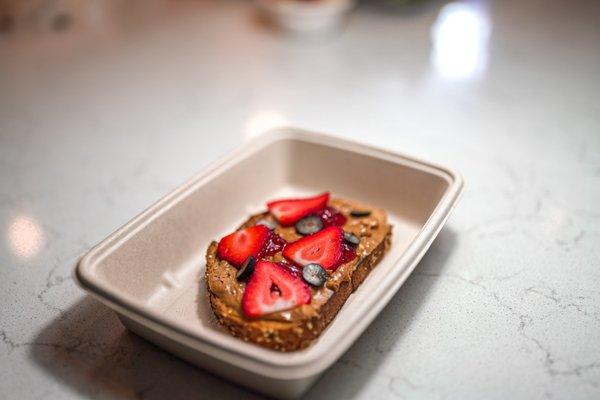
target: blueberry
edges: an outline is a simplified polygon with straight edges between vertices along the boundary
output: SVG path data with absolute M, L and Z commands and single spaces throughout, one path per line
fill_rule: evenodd
M 253 256 L 249 256 L 239 269 L 236 275 L 236 279 L 239 281 L 244 281 L 248 279 L 252 274 L 254 271 L 254 267 L 256 263 L 256 262 Z
M 360 242 L 360 238 L 355 235 L 352 233 L 348 232 L 344 232 L 344 240 L 349 243 L 353 245 L 358 245 Z
M 323 229 L 323 223 L 321 219 L 317 216 L 311 215 L 313 216 L 308 216 L 300 220 L 295 224 L 295 228 L 297 232 L 302 235 L 309 235 L 318 232 Z
M 266 219 L 262 219 L 258 221 L 257 221 L 255 225 L 262 225 L 272 230 L 276 228 L 276 223 L 270 220 Z
M 323 285 L 327 281 L 328 274 L 324 268 L 320 265 L 316 263 L 312 263 L 305 265 L 302 271 L 302 276 L 305 281 L 311 285 L 318 287 Z
M 371 213 L 371 211 L 365 210 L 352 210 L 350 213 L 351 216 L 354 217 L 358 218 L 365 217 L 369 216 Z

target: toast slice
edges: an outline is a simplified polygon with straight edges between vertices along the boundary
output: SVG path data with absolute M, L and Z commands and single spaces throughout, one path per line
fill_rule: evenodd
M 275 350 L 286 352 L 306 348 L 327 326 L 339 311 L 350 295 L 360 285 L 370 272 L 381 260 L 390 247 L 391 242 L 392 226 L 388 223 L 385 211 L 374 207 L 343 199 L 331 199 L 327 204 L 346 216 L 346 222 L 342 227 L 344 231 L 353 233 L 361 240 L 355 249 L 356 257 L 351 261 L 341 265 L 334 271 L 330 271 L 326 283 L 320 287 L 311 287 L 312 295 L 310 304 L 301 305 L 292 309 L 264 315 L 257 319 L 247 318 L 242 310 L 242 298 L 246 283 L 236 280 L 237 268 L 217 256 L 218 243 L 214 240 L 207 249 L 205 278 L 207 284 L 209 301 L 217 319 L 233 336 Z M 267 221 L 275 225 L 275 232 L 289 242 L 294 242 L 302 237 L 293 226 L 282 227 L 269 212 L 253 215 L 237 229 L 246 228 Z M 275 262 L 284 261 L 280 252 L 265 258 Z M 352 216 L 352 210 L 368 211 L 368 215 Z

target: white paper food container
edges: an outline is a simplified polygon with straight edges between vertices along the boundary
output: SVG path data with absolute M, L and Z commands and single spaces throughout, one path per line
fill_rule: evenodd
M 207 370 L 253 389 L 273 396 L 288 398 L 300 396 L 346 351 L 394 295 L 422 257 L 443 225 L 457 201 L 463 185 L 462 178 L 455 172 L 423 161 L 353 142 L 291 128 L 282 128 L 258 137 L 200 172 L 90 250 L 77 264 L 74 274 L 79 284 L 99 300 L 116 311 L 126 327 L 171 352 Z M 207 301 L 204 277 L 206 249 L 210 242 L 230 232 L 250 215 L 265 210 L 265 201 L 283 196 L 315 194 L 326 190 L 337 196 L 372 204 L 387 210 L 394 232 L 390 251 L 349 299 L 330 325 L 310 347 L 302 351 L 281 353 L 262 348 L 230 336 L 218 326 Z

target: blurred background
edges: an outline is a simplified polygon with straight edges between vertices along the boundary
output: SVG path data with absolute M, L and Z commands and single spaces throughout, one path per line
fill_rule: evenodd
M 411 278 L 362 337 L 308 394 L 308 398 L 600 398 L 600 273 L 600 41 L 600 1 L 308 0 L 216 1 L 24 0 L 0 2 L 0 364 L 0 398 L 236 398 L 253 395 L 184 363 L 123 330 L 113 313 L 84 295 L 71 280 L 70 271 L 78 256 L 211 161 L 267 129 L 288 124 L 345 137 L 450 166 L 465 175 L 466 191 L 453 216 Z

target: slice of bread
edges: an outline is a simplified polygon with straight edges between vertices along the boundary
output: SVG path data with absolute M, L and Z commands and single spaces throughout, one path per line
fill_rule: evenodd
M 282 351 L 291 351 L 306 348 L 327 326 L 339 311 L 348 298 L 380 261 L 390 247 L 392 226 L 388 223 L 385 211 L 352 201 L 340 199 L 331 199 L 327 205 L 335 208 L 347 217 L 347 221 L 343 228 L 346 232 L 351 232 L 360 238 L 360 244 L 356 247 L 357 256 L 354 260 L 342 265 L 332 272 L 325 285 L 319 288 L 312 288 L 312 299 L 310 304 L 300 306 L 293 309 L 269 314 L 257 319 L 249 319 L 245 317 L 241 307 L 241 301 L 246 283 L 236 280 L 237 269 L 226 261 L 217 258 L 217 242 L 211 242 L 206 254 L 207 265 L 205 275 L 210 303 L 219 323 L 233 335 L 245 341 L 249 341 L 271 349 Z M 293 227 L 283 227 L 278 224 L 274 230 L 289 242 L 293 242 L 301 237 Z M 276 224 L 275 218 L 267 212 L 250 217 L 239 229 L 254 225 L 261 220 L 266 220 Z M 349 214 L 354 210 L 370 211 L 369 216 L 353 217 Z M 282 259 L 281 252 L 268 258 L 279 263 Z

